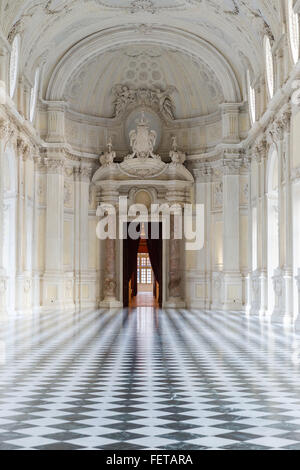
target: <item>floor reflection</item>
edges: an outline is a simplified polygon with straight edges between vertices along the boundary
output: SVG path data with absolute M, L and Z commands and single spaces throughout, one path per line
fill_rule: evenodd
M 0 323 L 0 449 L 188 449 L 300 449 L 300 397 L 299 393 L 300 337 L 288 329 L 275 326 L 256 317 L 248 317 L 235 313 L 167 310 L 147 306 L 121 310 L 99 311 L 71 314 L 65 313 L 12 317 Z

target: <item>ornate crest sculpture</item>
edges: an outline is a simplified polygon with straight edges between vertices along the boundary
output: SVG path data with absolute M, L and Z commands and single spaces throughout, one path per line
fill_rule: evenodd
M 140 120 L 137 123 L 137 130 L 133 130 L 129 133 L 130 143 L 133 153 L 126 158 L 127 160 L 135 158 L 142 159 L 147 159 L 151 157 L 155 159 L 160 160 L 159 156 L 154 154 L 154 149 L 156 141 L 157 135 L 155 131 L 151 130 L 145 117 L 145 114 L 143 110 Z

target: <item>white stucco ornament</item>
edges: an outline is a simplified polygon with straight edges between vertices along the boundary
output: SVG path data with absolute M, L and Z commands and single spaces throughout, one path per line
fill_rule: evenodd
M 131 180 L 142 180 L 144 185 L 147 179 L 152 181 L 156 179 L 156 183 L 163 182 L 164 188 L 168 182 L 177 181 L 192 183 L 194 181 L 193 177 L 183 164 L 186 158 L 185 154 L 179 151 L 176 138 L 172 138 L 172 149 L 170 153 L 171 163 L 168 164 L 162 161 L 161 156 L 154 154 L 154 149 L 157 135 L 155 131 L 151 130 L 143 110 L 140 118 L 137 122 L 137 128 L 130 131 L 129 136 L 132 149 L 132 153 L 126 156 L 122 163 L 115 163 L 114 160 L 116 155 L 112 148 L 111 140 L 108 145 L 108 152 L 100 157 L 101 166 L 95 174 L 93 178 L 93 183 L 100 186 L 109 182 L 118 181 L 120 186 L 123 181 L 125 185 Z
M 169 154 L 171 159 L 172 163 L 176 165 L 182 165 L 186 160 L 186 155 L 178 149 L 177 138 L 178 137 L 174 136 L 172 138 L 172 149 Z
M 112 150 L 113 146 L 112 143 L 112 139 L 113 138 L 109 137 L 107 145 L 108 151 L 100 157 L 100 162 L 102 166 L 108 166 L 113 164 L 114 160 L 116 157 L 116 152 Z
M 156 141 L 157 135 L 155 131 L 151 130 L 145 117 L 144 111 L 142 111 L 141 119 L 137 121 L 137 130 L 132 130 L 129 135 L 130 139 L 130 143 L 133 153 L 125 158 L 130 159 L 137 157 L 139 159 L 146 159 L 150 157 L 160 160 L 159 156 L 154 154 L 154 149 Z

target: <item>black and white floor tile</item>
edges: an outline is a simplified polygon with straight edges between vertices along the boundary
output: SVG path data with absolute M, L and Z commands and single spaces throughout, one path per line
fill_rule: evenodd
M 128 311 L 100 311 L 77 314 L 50 314 L 14 317 L 0 322 L 0 450 L 19 449 L 59 450 L 70 449 L 136 450 L 143 449 L 167 450 L 234 449 L 300 449 L 300 338 L 291 331 L 261 321 L 256 317 L 248 319 L 241 314 L 179 310 L 156 310 L 150 307 L 143 307 Z

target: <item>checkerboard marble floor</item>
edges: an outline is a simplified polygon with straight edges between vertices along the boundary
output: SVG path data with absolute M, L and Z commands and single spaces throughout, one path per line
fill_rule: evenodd
M 56 314 L 14 317 L 0 321 L 0 449 L 103 449 L 107 450 L 154 449 L 172 450 L 223 449 L 300 449 L 300 337 L 291 331 L 261 321 L 256 317 L 248 319 L 241 314 L 179 310 L 156 310 L 150 307 L 143 307 L 128 311 L 99 311 L 76 314 Z

